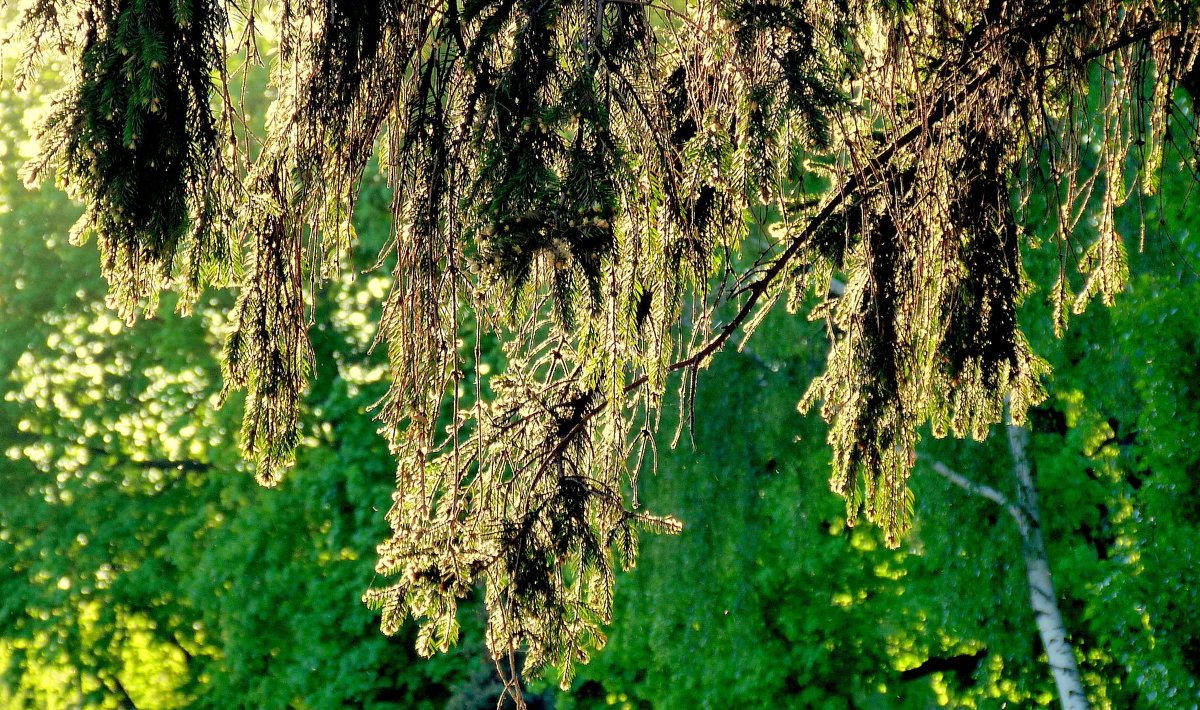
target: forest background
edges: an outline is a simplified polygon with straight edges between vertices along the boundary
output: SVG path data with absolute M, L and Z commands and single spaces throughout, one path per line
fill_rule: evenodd
M 369 170 L 357 215 L 356 264 L 320 296 L 312 338 L 316 363 L 296 471 L 275 491 L 257 486 L 236 444 L 241 402 L 216 405 L 222 384 L 218 355 L 233 297 L 213 292 L 187 320 L 171 317 L 173 295 L 163 296 L 162 316 L 130 329 L 107 308 L 94 246 L 68 247 L 65 236 L 81 210 L 49 184 L 27 192 L 17 172 L 35 150 L 26 137 L 44 110 L 41 96 L 0 93 L 0 348 L 0 451 L 0 707 L 491 708 L 502 688 L 482 643 L 483 614 L 466 613 L 461 645 L 432 659 L 417 658 L 412 627 L 389 639 L 378 632 L 378 615 L 358 602 L 374 577 L 372 549 L 389 532 L 379 505 L 394 486 L 394 465 L 367 409 L 383 395 L 383 355 L 370 349 L 386 277 L 371 266 L 389 234 L 389 197 L 378 171 Z M 679 537 L 647 537 L 637 569 L 619 578 L 609 643 L 562 693 L 552 677 L 528 684 L 527 699 L 540 707 L 755 707 L 770 699 L 781 706 L 831 708 L 1018 707 L 1051 704 L 1056 692 L 1033 621 L 1018 528 L 1001 507 L 936 473 L 937 464 L 998 491 L 1011 491 L 1013 463 L 1000 431 L 984 442 L 927 441 L 913 479 L 917 505 L 913 529 L 898 550 L 888 549 L 874 526 L 846 527 L 844 502 L 828 490 L 829 456 L 822 420 L 796 411 L 796 397 L 820 370 L 829 346 L 824 327 L 776 309 L 744 352 L 718 356 L 697 393 L 694 422 L 673 449 L 660 444 L 657 472 L 642 478 L 641 499 L 685 523 Z M 1097 707 L 1196 708 L 1200 691 L 1200 589 L 1194 583 L 1200 535 L 1200 397 L 1200 279 L 1199 217 L 1186 156 L 1171 155 L 1158 201 L 1123 208 L 1127 236 L 1171 210 L 1169 228 L 1131 256 L 1131 285 L 1114 306 L 1077 317 L 1063 340 L 1052 334 L 1046 293 L 1033 293 L 1024 304 L 1031 343 L 1054 367 L 1049 399 L 1032 413 L 1032 448 L 1050 564 L 1090 701 Z M 1031 249 L 1024 257 L 1034 277 L 1057 268 L 1053 255 Z M 479 369 L 501 367 L 501 353 L 487 348 Z

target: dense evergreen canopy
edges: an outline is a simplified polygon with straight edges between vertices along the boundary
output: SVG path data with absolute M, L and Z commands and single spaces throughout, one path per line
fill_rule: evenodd
M 573 665 L 602 643 L 612 607 L 613 566 L 634 564 L 638 529 L 673 532 L 680 524 L 639 509 L 637 477 L 654 459 L 663 398 L 678 372 L 685 431 L 690 399 L 712 356 L 750 333 L 781 298 L 797 309 L 811 290 L 824 297 L 833 276 L 846 287 L 809 314 L 827 320 L 833 346 L 824 371 L 800 397 L 829 420 L 834 489 L 846 497 L 850 523 L 864 510 L 895 546 L 907 530 L 912 501 L 907 482 L 921 428 L 981 438 L 1008 413 L 1016 423 L 1044 396 L 1039 378 L 1048 371 L 1017 326 L 1017 306 L 1029 287 L 1020 256 L 1034 232 L 1049 233 L 1061 267 L 1050 279 L 1056 326 L 1095 297 L 1108 301 L 1126 285 L 1125 243 L 1114 215 L 1128 199 L 1152 200 L 1164 160 L 1185 160 L 1196 137 L 1194 106 L 1175 92 L 1197 84 L 1197 9 L 1187 2 L 969 2 L 955 3 L 552 0 L 218 2 L 214 0 L 29 1 L 20 28 L 29 67 L 53 50 L 68 58 L 72 74 L 40 136 L 44 153 L 27 168 L 31 183 L 51 172 L 87 206 L 73 237 L 98 240 L 112 305 L 127 321 L 154 307 L 162 289 L 177 290 L 187 311 L 207 286 L 233 286 L 238 294 L 224 351 L 225 388 L 246 390 L 243 442 L 264 484 L 277 483 L 300 440 L 298 408 L 316 358 L 309 340 L 317 288 L 340 270 L 356 235 L 350 223 L 364 170 L 375 155 L 392 191 L 393 234 L 378 256 L 391 273 L 376 342 L 388 355 L 390 390 L 375 411 L 399 468 L 389 518 L 394 535 L 380 546 L 377 570 L 395 581 L 366 595 L 392 633 L 408 614 L 421 620 L 417 649 L 430 654 L 457 639 L 457 602 L 480 580 L 486 585 L 489 648 L 496 659 L 528 651 L 527 668 L 556 664 L 568 684 Z M 246 79 L 259 62 L 270 63 L 272 101 L 264 134 L 254 132 Z M 503 344 L 506 365 L 495 374 L 481 367 L 480 352 L 495 339 Z M 1154 239 L 1159 225 L 1145 223 L 1137 241 Z

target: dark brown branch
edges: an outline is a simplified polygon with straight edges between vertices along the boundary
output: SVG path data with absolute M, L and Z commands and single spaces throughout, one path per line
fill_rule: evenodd
M 957 677 L 960 685 L 968 685 L 983 659 L 988 655 L 988 650 L 984 648 L 971 655 L 964 654 L 950 657 L 931 657 L 917 667 L 902 671 L 900 675 L 902 680 L 911 681 L 939 672 L 953 672 Z
M 210 463 L 193 459 L 169 459 L 165 458 L 151 459 L 134 459 L 126 455 L 116 453 L 99 447 L 89 446 L 85 449 L 90 453 L 97 456 L 108 456 L 117 458 L 120 465 L 127 465 L 143 469 L 175 470 L 189 472 L 207 472 L 213 467 Z
M 118 465 L 127 465 L 142 469 L 174 470 L 188 472 L 205 472 L 211 470 L 212 463 L 189 458 L 181 459 L 157 458 L 153 459 L 135 459 L 127 454 L 92 445 L 82 445 L 68 439 L 40 434 L 35 432 L 17 431 L 8 431 L 7 438 L 30 443 L 54 442 L 61 446 L 80 446 L 94 457 L 116 458 Z
M 117 459 L 118 465 L 126 465 L 144 469 L 174 470 L 189 472 L 204 472 L 213 468 L 210 463 L 194 459 L 170 459 L 166 458 L 144 459 L 134 459 L 130 455 L 109 450 L 102 447 L 88 445 L 83 448 L 91 454 L 98 457 L 109 457 Z

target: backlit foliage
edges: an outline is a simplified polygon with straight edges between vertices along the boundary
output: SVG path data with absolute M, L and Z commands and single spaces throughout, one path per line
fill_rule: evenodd
M 222 46 L 226 10 L 213 0 L 138 0 L 120 3 L 39 1 L 27 6 L 21 28 L 32 36 L 31 62 L 43 44 L 56 43 L 74 55 L 76 80 L 57 97 L 53 114 L 42 127 L 43 158 L 26 166 L 26 180 L 33 187 L 56 162 L 60 184 L 83 199 L 87 210 L 72 232 L 73 241 L 86 240 L 92 233 L 99 239 L 103 271 L 111 286 L 110 304 L 130 321 L 140 308 L 152 308 L 158 290 L 177 277 L 181 293 L 194 297 L 201 286 L 228 269 L 230 231 L 221 217 L 231 194 L 218 194 L 228 177 L 217 116 L 213 110 L 213 75 L 224 62 Z
M 247 390 L 243 442 L 265 484 L 275 484 L 298 443 L 297 408 L 315 358 L 308 341 L 314 291 L 335 271 L 355 238 L 350 222 L 365 165 L 374 154 L 393 192 L 393 238 L 379 258 L 392 274 L 375 343 L 389 355 L 391 387 L 376 414 L 398 464 L 390 539 L 380 546 L 378 571 L 396 581 L 367 593 L 390 633 L 409 615 L 420 619 L 419 649 L 427 654 L 455 642 L 457 601 L 483 581 L 489 614 L 488 645 L 498 660 L 527 650 L 527 668 L 554 663 L 569 683 L 572 665 L 603 643 L 615 566 L 635 563 L 638 528 L 670 533 L 680 523 L 639 509 L 636 477 L 652 460 L 663 395 L 677 371 L 685 406 L 711 356 L 752 331 L 773 304 L 844 279 L 846 293 L 817 307 L 836 339 L 825 370 L 803 398 L 830 422 L 834 489 L 846 497 L 850 522 L 864 510 L 896 546 L 907 528 L 911 501 L 907 484 L 920 428 L 982 438 L 1008 405 L 1016 422 L 1041 398 L 1046 365 L 1033 354 L 1016 321 L 1017 304 L 1029 290 L 1020 251 L 1034 225 L 1053 224 L 1062 266 L 1052 290 L 1059 325 L 1094 296 L 1108 301 L 1124 287 L 1126 246 L 1112 215 L 1130 196 L 1152 194 L 1167 137 L 1193 139 L 1193 117 L 1176 112 L 1175 86 L 1194 80 L 1197 10 L 1189 3 L 1155 1 L 894 3 L 859 0 L 768 1 L 452 0 L 434 3 L 361 0 L 122 0 L 118 3 L 27 1 L 21 27 L 30 61 L 53 46 L 72 58 L 75 74 L 42 136 L 45 153 L 32 172 L 52 166 L 88 207 L 80 230 L 100 239 L 115 307 L 129 318 L 164 285 L 192 294 L 232 273 L 239 293 L 225 350 L 226 387 Z M 234 88 L 238 71 L 269 56 L 276 95 L 265 136 L 250 136 Z M 501 338 L 509 365 L 491 376 L 476 367 L 483 338 Z M 1035 188 L 1058 196 L 1053 209 L 1033 214 L 1025 199 Z M 1093 230 L 1079 228 L 1086 206 L 1099 204 Z

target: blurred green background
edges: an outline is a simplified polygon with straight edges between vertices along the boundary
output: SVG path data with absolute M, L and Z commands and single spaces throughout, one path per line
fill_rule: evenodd
M 167 297 L 158 316 L 129 329 L 107 309 L 94 246 L 71 247 L 66 238 L 80 209 L 50 185 L 27 192 L 17 172 L 34 149 L 27 136 L 44 108 L 44 95 L 17 95 L 5 88 L 0 99 L 0 452 L 0 708 L 494 708 L 501 686 L 483 648 L 478 604 L 464 611 L 464 642 L 447 654 L 423 661 L 412 651 L 412 629 L 387 639 L 358 598 L 373 581 L 374 546 L 389 535 L 384 517 L 394 483 L 394 466 L 367 410 L 384 393 L 384 358 L 368 353 L 386 274 L 369 268 L 389 233 L 389 195 L 377 172 L 369 171 L 357 217 L 360 241 L 354 264 L 319 296 L 312 339 L 317 356 L 298 466 L 275 491 L 258 488 L 237 450 L 240 400 L 218 407 L 220 347 L 232 295 L 213 292 L 189 319 L 177 317 Z M 1028 707 L 1057 702 L 1030 608 L 1018 530 L 997 505 L 952 486 L 919 462 L 911 482 L 918 502 L 914 530 L 900 550 L 887 550 L 872 527 L 846 528 L 843 502 L 828 490 L 829 455 L 820 418 L 797 413 L 796 402 L 822 364 L 828 341 L 822 325 L 782 312 L 772 314 L 743 353 L 726 352 L 702 375 L 693 428 L 670 450 L 671 421 L 664 424 L 657 473 L 642 476 L 642 501 L 685 522 L 680 538 L 645 538 L 639 568 L 619 579 L 610 643 L 563 694 L 550 679 L 529 684 L 532 707 L 710 708 L 743 707 L 843 708 Z M 1199 212 L 1186 201 L 1196 182 L 1179 156 L 1172 156 L 1159 199 L 1126 208 L 1125 231 L 1136 245 L 1140 220 L 1152 225 L 1144 252 L 1131 254 L 1133 284 L 1116 306 L 1077 317 L 1063 340 L 1053 339 L 1044 291 L 1028 298 L 1023 321 L 1036 349 L 1055 366 L 1049 399 L 1031 418 L 1043 520 L 1061 607 L 1095 707 L 1193 708 L 1200 704 L 1200 437 L 1200 283 L 1197 279 Z M 1012 489 L 1009 452 L 996 433 L 986 442 L 927 441 L 923 454 L 1004 492 Z M 1053 245 L 1027 254 L 1030 273 L 1044 285 L 1058 265 Z

